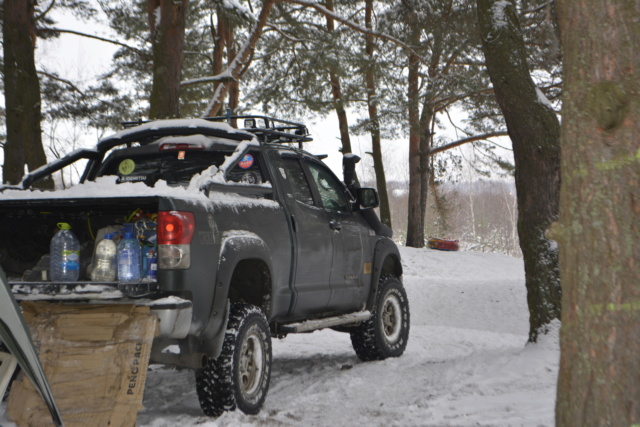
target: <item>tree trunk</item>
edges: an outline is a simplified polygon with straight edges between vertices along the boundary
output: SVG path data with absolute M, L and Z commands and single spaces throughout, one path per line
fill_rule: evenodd
M 4 0 L 3 42 L 4 64 L 4 81 L 7 139 L 4 148 L 3 182 L 15 184 L 20 182 L 26 166 L 30 172 L 47 163 L 41 137 L 41 101 L 40 88 L 34 60 L 34 48 L 36 41 L 34 17 L 35 0 Z M 53 182 L 49 180 L 39 182 L 39 186 L 45 188 L 53 188 Z
M 223 16 L 219 8 L 216 11 L 217 23 L 217 27 L 213 26 L 213 20 L 211 24 L 212 28 L 212 34 L 214 46 L 213 51 L 213 61 L 212 72 L 214 76 L 221 74 L 224 68 L 224 53 L 228 36 L 228 28 L 227 21 Z M 221 82 L 215 81 L 213 84 L 213 92 L 216 92 Z M 225 102 L 223 98 L 221 102 Z
M 344 107 L 344 102 L 342 92 L 340 79 L 334 70 L 329 70 L 329 77 L 334 106 L 338 120 L 343 154 L 352 153 L 352 149 L 351 144 L 346 111 Z M 331 32 L 335 31 L 334 19 L 329 15 L 325 15 L 327 24 L 327 30 Z M 332 12 L 334 11 L 333 0 L 326 0 L 326 9 Z
M 423 104 L 420 120 L 420 184 L 421 188 L 420 203 L 421 218 L 423 218 L 423 229 L 426 228 L 425 220 L 426 219 L 429 182 L 431 178 L 431 152 L 432 138 L 431 127 L 434 116 L 434 110 L 429 100 L 425 100 Z M 423 241 L 425 236 L 423 235 Z
M 380 203 L 380 212 L 381 222 L 391 228 L 392 227 L 391 216 L 388 193 L 381 146 L 381 141 L 380 126 L 377 105 L 378 99 L 376 91 L 376 86 L 374 56 L 374 40 L 372 34 L 365 34 L 365 46 L 366 52 L 369 62 L 365 71 L 365 81 L 367 93 L 367 101 L 370 123 L 370 130 L 372 141 L 372 149 L 376 179 L 376 183 L 379 195 Z M 366 0 L 365 19 L 365 27 L 371 29 L 372 27 L 373 0 Z
M 545 238 L 545 232 L 558 213 L 560 177 L 560 127 L 555 113 L 544 96 L 535 85 L 529 73 L 525 48 L 513 1 L 477 0 L 477 9 L 486 63 L 498 102 L 503 113 L 514 150 L 515 173 L 518 207 L 518 232 L 525 265 L 527 296 L 530 315 L 529 342 L 535 342 L 539 333 L 544 333 L 546 326 L 554 319 L 559 319 L 561 312 L 561 294 L 557 250 L 555 243 Z
M 232 86 L 233 81 L 239 81 L 251 60 L 256 45 L 263 31 L 274 4 L 278 0 L 264 0 L 262 8 L 247 40 L 231 63 L 228 68 L 229 78 L 221 82 L 216 89 L 204 115 L 210 117 L 215 116 L 219 113 L 223 104 L 224 100 Z
M 551 230 L 559 239 L 563 298 L 560 368 L 556 409 L 557 426 L 640 426 L 640 89 L 640 58 L 639 3 L 626 0 L 564 0 L 558 4 L 564 63 L 564 82 L 562 116 L 562 182 L 559 224 Z
M 149 115 L 151 119 L 179 117 L 179 111 L 181 72 L 184 53 L 185 20 L 188 6 L 188 0 L 148 0 L 148 15 L 153 52 L 153 76 L 152 89 L 150 97 L 150 110 Z
M 424 216 L 421 209 L 422 185 L 421 165 L 422 161 L 421 156 L 421 134 L 419 104 L 419 92 L 418 88 L 419 76 L 419 68 L 420 64 L 419 59 L 415 53 L 409 52 L 408 87 L 409 143 L 409 178 L 408 217 L 406 246 L 420 248 L 424 247 L 425 243 L 424 232 Z M 420 33 L 414 23 L 411 37 L 410 43 L 413 47 L 418 45 Z

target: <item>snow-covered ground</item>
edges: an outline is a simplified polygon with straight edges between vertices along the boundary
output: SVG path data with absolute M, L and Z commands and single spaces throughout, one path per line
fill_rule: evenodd
M 402 248 L 405 285 L 411 305 L 411 328 L 408 349 L 402 357 L 378 362 L 360 362 L 352 350 L 348 335 L 327 330 L 275 340 L 271 386 L 263 409 L 257 416 L 248 416 L 239 412 L 227 413 L 216 420 L 203 416 L 198 404 L 192 372 L 152 365 L 147 381 L 144 403 L 146 409 L 139 413 L 137 425 L 150 427 L 197 426 L 215 427 L 235 426 L 550 426 L 554 424 L 555 389 L 559 358 L 557 326 L 536 345 L 527 345 L 528 317 L 522 260 L 501 255 L 471 252 L 442 252 L 426 249 Z M 3 419 L 0 409 L 0 426 L 11 425 Z

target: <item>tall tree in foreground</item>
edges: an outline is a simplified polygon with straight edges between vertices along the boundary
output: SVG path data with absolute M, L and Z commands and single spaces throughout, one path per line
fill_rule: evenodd
M 153 119 L 162 118 L 179 117 L 180 88 L 182 65 L 184 54 L 184 44 L 185 22 L 188 4 L 188 0 L 148 0 L 148 16 L 153 52 L 153 80 L 150 98 L 150 106 L 149 117 Z
M 564 91 L 562 113 L 562 182 L 559 225 L 552 228 L 560 243 L 561 274 L 563 286 L 563 305 L 561 339 L 561 356 L 556 409 L 557 426 L 594 425 L 627 426 L 640 425 L 640 130 L 640 33 L 638 25 L 640 3 L 626 0 L 562 0 L 558 7 L 564 57 Z
M 36 0 L 5 0 L 3 6 L 4 10 L 3 17 L 4 86 L 5 98 L 7 138 L 4 150 L 3 182 L 17 184 L 23 176 L 25 166 L 32 171 L 45 164 L 46 159 L 41 136 L 41 98 L 39 82 L 35 67 L 34 54 L 36 39 L 35 19 L 34 15 Z M 40 186 L 52 187 L 53 181 L 45 181 Z
M 477 10 L 486 64 L 493 84 L 496 97 L 504 116 L 513 147 L 518 208 L 518 233 L 525 266 L 527 297 L 530 315 L 529 342 L 536 342 L 538 336 L 552 320 L 561 318 L 561 294 L 557 249 L 552 241 L 545 236 L 545 232 L 558 215 L 560 176 L 560 125 L 555 113 L 549 102 L 532 80 L 527 63 L 527 55 L 513 0 L 477 0 Z

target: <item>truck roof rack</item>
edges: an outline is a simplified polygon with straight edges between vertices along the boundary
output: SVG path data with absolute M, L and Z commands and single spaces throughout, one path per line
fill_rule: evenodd
M 304 124 L 279 119 L 262 115 L 231 115 L 229 109 L 226 116 L 207 117 L 203 119 L 217 122 L 227 121 L 230 125 L 233 121 L 243 119 L 243 126 L 237 129 L 255 134 L 260 142 L 275 143 L 298 143 L 301 149 L 303 142 L 308 142 L 313 140 L 309 135 L 307 127 Z

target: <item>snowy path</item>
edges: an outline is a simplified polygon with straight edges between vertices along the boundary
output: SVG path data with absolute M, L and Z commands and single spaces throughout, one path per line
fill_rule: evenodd
M 158 427 L 182 425 L 219 426 L 539 426 L 553 426 L 556 377 L 559 357 L 556 332 L 539 344 L 525 347 L 528 329 L 528 318 L 522 261 L 501 255 L 466 252 L 443 252 L 403 248 L 404 282 L 410 299 L 412 322 L 408 348 L 403 357 L 379 362 L 361 363 L 353 352 L 348 335 L 330 331 L 290 336 L 283 340 L 274 339 L 274 358 L 270 390 L 263 411 L 255 417 L 230 412 L 215 420 L 202 416 L 197 401 L 192 372 L 154 367 L 148 378 L 144 403 L 147 409 L 138 416 L 138 426 Z
M 262 412 L 255 416 L 246 416 L 239 412 L 227 413 L 216 420 L 203 416 L 197 402 L 193 371 L 170 369 L 154 364 L 148 376 L 144 400 L 145 410 L 139 413 L 137 425 L 147 427 L 202 426 L 206 427 L 243 426 L 309 426 L 313 427 L 370 426 L 388 427 L 393 426 L 552 426 L 554 422 L 555 389 L 559 355 L 556 330 L 535 346 L 525 346 L 528 329 L 528 317 L 522 260 L 501 255 L 467 252 L 446 252 L 402 248 L 405 284 L 411 307 L 411 328 L 408 349 L 402 357 L 378 362 L 361 363 L 353 352 L 348 335 L 328 330 L 299 335 L 292 335 L 283 340 L 275 339 L 271 386 Z M 3 404 L 0 408 L 0 426 L 8 427 L 14 425 L 3 419 Z

